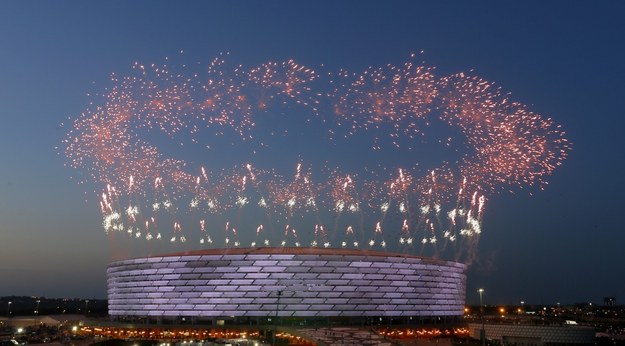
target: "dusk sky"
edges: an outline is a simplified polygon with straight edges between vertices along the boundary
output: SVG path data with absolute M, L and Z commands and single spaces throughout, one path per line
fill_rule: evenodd
M 103 231 L 97 184 L 71 178 L 88 175 L 67 166 L 63 143 L 75 120 L 88 111 L 92 93 L 105 93 L 112 73 L 121 76 L 135 75 L 133 64 L 163 64 L 167 56 L 173 67 L 196 61 L 206 66 L 221 53 L 230 53 L 226 60 L 249 68 L 269 62 L 293 61 L 321 72 L 337 72 L 342 69 L 361 73 L 370 66 L 403 65 L 416 53 L 415 63 L 434 68 L 437 78 L 464 72 L 489 81 L 533 112 L 559 125 L 573 145 L 562 165 L 547 177 L 543 192 L 539 187 L 506 187 L 489 194 L 481 225 L 482 231 L 475 258 L 468 272 L 467 303 L 479 302 L 478 288 L 484 288 L 486 304 L 602 302 L 603 296 L 615 296 L 619 304 L 625 302 L 625 289 L 623 209 L 625 205 L 625 54 L 625 3 L 616 1 L 586 2 L 554 1 L 505 2 L 329 1 L 184 1 L 2 1 L 0 5 L 0 295 L 106 298 L 106 265 L 112 260 L 160 252 L 160 247 L 127 244 L 122 235 L 109 236 Z M 344 156 L 385 167 L 388 158 L 378 160 L 369 150 L 352 149 Z M 238 150 L 208 151 L 204 159 L 216 163 L 238 160 Z M 328 161 L 342 162 L 341 155 L 313 152 L 303 159 L 325 155 Z M 178 145 L 166 148 L 168 154 L 178 154 Z M 219 147 L 222 139 L 204 138 Z M 254 163 L 263 167 L 262 152 Z M 268 158 L 284 154 L 268 152 Z M 188 250 L 202 247 L 188 244 Z M 421 160 L 437 160 L 429 155 Z M 163 247 L 166 252 L 180 249 Z

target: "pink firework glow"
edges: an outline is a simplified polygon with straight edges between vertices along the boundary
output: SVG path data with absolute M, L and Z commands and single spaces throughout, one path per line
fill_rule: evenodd
M 328 72 L 289 61 L 270 62 L 249 68 L 229 65 L 223 54 L 206 65 L 134 65 L 130 76 L 111 76 L 111 87 L 96 97 L 92 107 L 76 119 L 63 144 L 70 165 L 84 174 L 83 182 L 94 185 L 101 207 L 105 232 L 122 232 L 130 238 L 200 246 L 298 246 L 384 248 L 470 261 L 482 229 L 482 219 L 488 197 L 500 191 L 542 187 L 571 150 L 564 133 L 554 121 L 534 113 L 486 80 L 462 73 L 437 77 L 435 69 L 411 60 L 403 64 L 368 68 L 358 73 L 346 71 Z

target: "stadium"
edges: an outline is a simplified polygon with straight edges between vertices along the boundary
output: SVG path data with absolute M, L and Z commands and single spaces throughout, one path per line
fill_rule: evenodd
M 143 318 L 158 321 L 204 321 L 213 324 L 245 318 L 264 323 L 274 317 L 301 319 L 355 318 L 364 321 L 369 318 L 457 318 L 464 314 L 466 286 L 466 264 L 402 254 L 354 249 L 288 248 L 268 248 L 237 248 L 204 250 L 124 260 L 112 263 L 108 267 L 108 289 L 109 315 L 114 320 Z

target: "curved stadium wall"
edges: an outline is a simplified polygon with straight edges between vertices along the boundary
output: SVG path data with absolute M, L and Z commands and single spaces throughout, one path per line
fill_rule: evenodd
M 377 251 L 309 248 L 235 248 L 233 249 L 207 250 L 118 261 L 108 265 L 108 291 L 109 313 L 110 317 L 154 317 L 158 318 L 193 317 L 201 318 L 260 317 L 280 316 L 303 317 L 380 316 L 461 316 L 464 309 L 466 285 L 466 264 Z

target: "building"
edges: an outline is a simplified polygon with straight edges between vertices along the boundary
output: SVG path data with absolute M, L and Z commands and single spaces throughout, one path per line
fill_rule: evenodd
M 64 314 L 62 315 L 28 316 L 21 316 L 13 317 L 10 319 L 0 317 L 0 322 L 9 327 L 15 329 L 19 328 L 36 327 L 44 325 L 50 327 L 58 327 L 64 324 L 82 324 L 86 319 L 85 315 Z
M 607 307 L 615 307 L 616 305 L 616 298 L 614 297 L 604 297 L 604 306 Z
M 112 319 L 146 318 L 158 320 L 183 319 L 202 320 L 215 322 L 242 317 L 261 319 L 276 316 L 309 319 L 319 318 L 424 317 L 458 317 L 463 315 L 466 289 L 466 265 L 458 263 L 401 254 L 355 249 L 285 248 L 239 248 L 206 250 L 125 260 L 112 263 L 108 266 L 108 291 L 109 313 Z
M 551 324 L 544 325 L 526 324 L 514 324 L 510 323 L 492 324 L 469 323 L 468 327 L 470 335 L 475 339 L 480 339 L 480 334 L 483 329 L 487 340 L 492 344 L 493 343 L 504 345 L 519 345 L 530 346 L 553 345 L 595 345 L 595 332 L 594 328 L 587 326 Z

